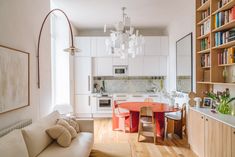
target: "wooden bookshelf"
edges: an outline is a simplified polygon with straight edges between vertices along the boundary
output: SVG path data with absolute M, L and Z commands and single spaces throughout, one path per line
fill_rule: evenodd
M 196 0 L 196 20 L 195 24 L 196 30 L 196 85 L 197 83 L 196 89 L 197 95 L 203 97 L 205 92 L 208 91 L 213 90 L 214 85 L 235 85 L 235 83 L 229 82 L 225 84 L 225 78 L 223 78 L 223 72 L 225 68 L 230 68 L 235 67 L 235 63 L 227 64 L 219 64 L 219 58 L 218 54 L 221 54 L 226 49 L 231 47 L 235 47 L 235 41 L 231 41 L 220 45 L 215 47 L 215 34 L 218 32 L 224 32 L 229 30 L 235 27 L 235 19 L 219 27 L 215 28 L 215 16 L 218 12 L 229 10 L 235 6 L 235 0 L 231 0 L 226 4 L 219 8 L 218 7 L 218 2 L 221 0 L 209 0 L 202 4 L 202 0 Z M 209 20 L 210 22 L 210 30 L 207 34 L 203 35 L 201 30 L 205 27 L 205 23 Z M 209 66 L 203 66 L 204 60 L 206 54 L 209 59 Z M 204 44 L 204 39 L 208 39 L 209 43 L 205 49 Z M 209 9 L 209 12 L 207 18 L 203 13 Z M 230 75 L 232 74 L 227 74 Z

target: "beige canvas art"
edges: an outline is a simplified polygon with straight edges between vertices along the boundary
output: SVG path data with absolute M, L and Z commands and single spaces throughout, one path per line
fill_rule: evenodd
M 6 112 L 12 110 L 23 107 L 29 105 L 29 54 L 0 46 L 0 113 Z

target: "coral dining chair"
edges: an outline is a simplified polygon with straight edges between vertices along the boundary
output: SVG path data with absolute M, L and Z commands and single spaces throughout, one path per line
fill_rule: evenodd
M 144 102 L 154 102 L 153 98 L 148 98 L 150 97 L 146 98 L 145 98 Z
M 129 123 L 130 113 L 128 112 L 121 112 L 116 101 L 114 101 L 113 108 L 113 130 L 118 131 L 120 130 L 125 132 L 126 134 L 126 127 L 128 127 L 129 128 L 129 132 L 130 132 L 130 121 Z

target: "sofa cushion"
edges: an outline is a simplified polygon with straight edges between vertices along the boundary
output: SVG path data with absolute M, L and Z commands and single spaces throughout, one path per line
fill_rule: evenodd
M 22 133 L 27 147 L 29 153 L 29 157 L 35 157 L 42 151 L 51 143 L 52 143 L 53 139 L 46 133 L 46 129 L 56 124 L 57 119 L 61 118 L 60 117 L 60 114 L 56 111 L 36 122 L 31 125 L 26 127 L 22 129 Z
M 0 138 L 0 156 L 5 157 L 28 157 L 28 153 L 26 145 L 24 141 L 24 139 L 22 135 L 21 130 L 15 130 Z
M 38 157 L 76 157 L 89 157 L 93 144 L 93 135 L 92 133 L 84 132 L 80 132 L 77 137 L 73 140 L 72 141 L 70 146 L 65 148 L 58 146 L 59 145 L 55 142 L 54 142 L 50 145 L 42 152 L 40 153 Z
M 50 135 L 48 136 L 53 137 L 51 138 L 56 139 L 58 144 L 63 147 L 68 147 L 71 143 L 72 138 L 70 132 L 64 127 L 60 125 L 55 125 L 50 128 L 45 131 Z
M 63 119 L 59 119 L 57 122 L 57 124 L 58 124 L 64 127 L 68 130 L 71 135 L 72 139 L 76 137 L 77 136 L 77 132 L 76 131 L 67 121 Z
M 71 118 L 64 118 L 76 131 L 78 134 L 80 131 L 79 124 L 77 123 L 75 119 Z

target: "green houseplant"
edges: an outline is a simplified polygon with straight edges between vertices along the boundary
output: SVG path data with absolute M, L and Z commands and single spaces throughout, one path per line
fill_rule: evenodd
M 235 97 L 231 98 L 230 99 L 230 94 L 229 89 L 224 90 L 226 91 L 214 93 L 215 92 L 209 92 L 205 94 L 213 100 L 213 101 L 217 103 L 217 108 L 216 106 L 217 111 L 218 111 L 223 114 L 231 114 L 232 112 L 231 102 L 235 100 Z

